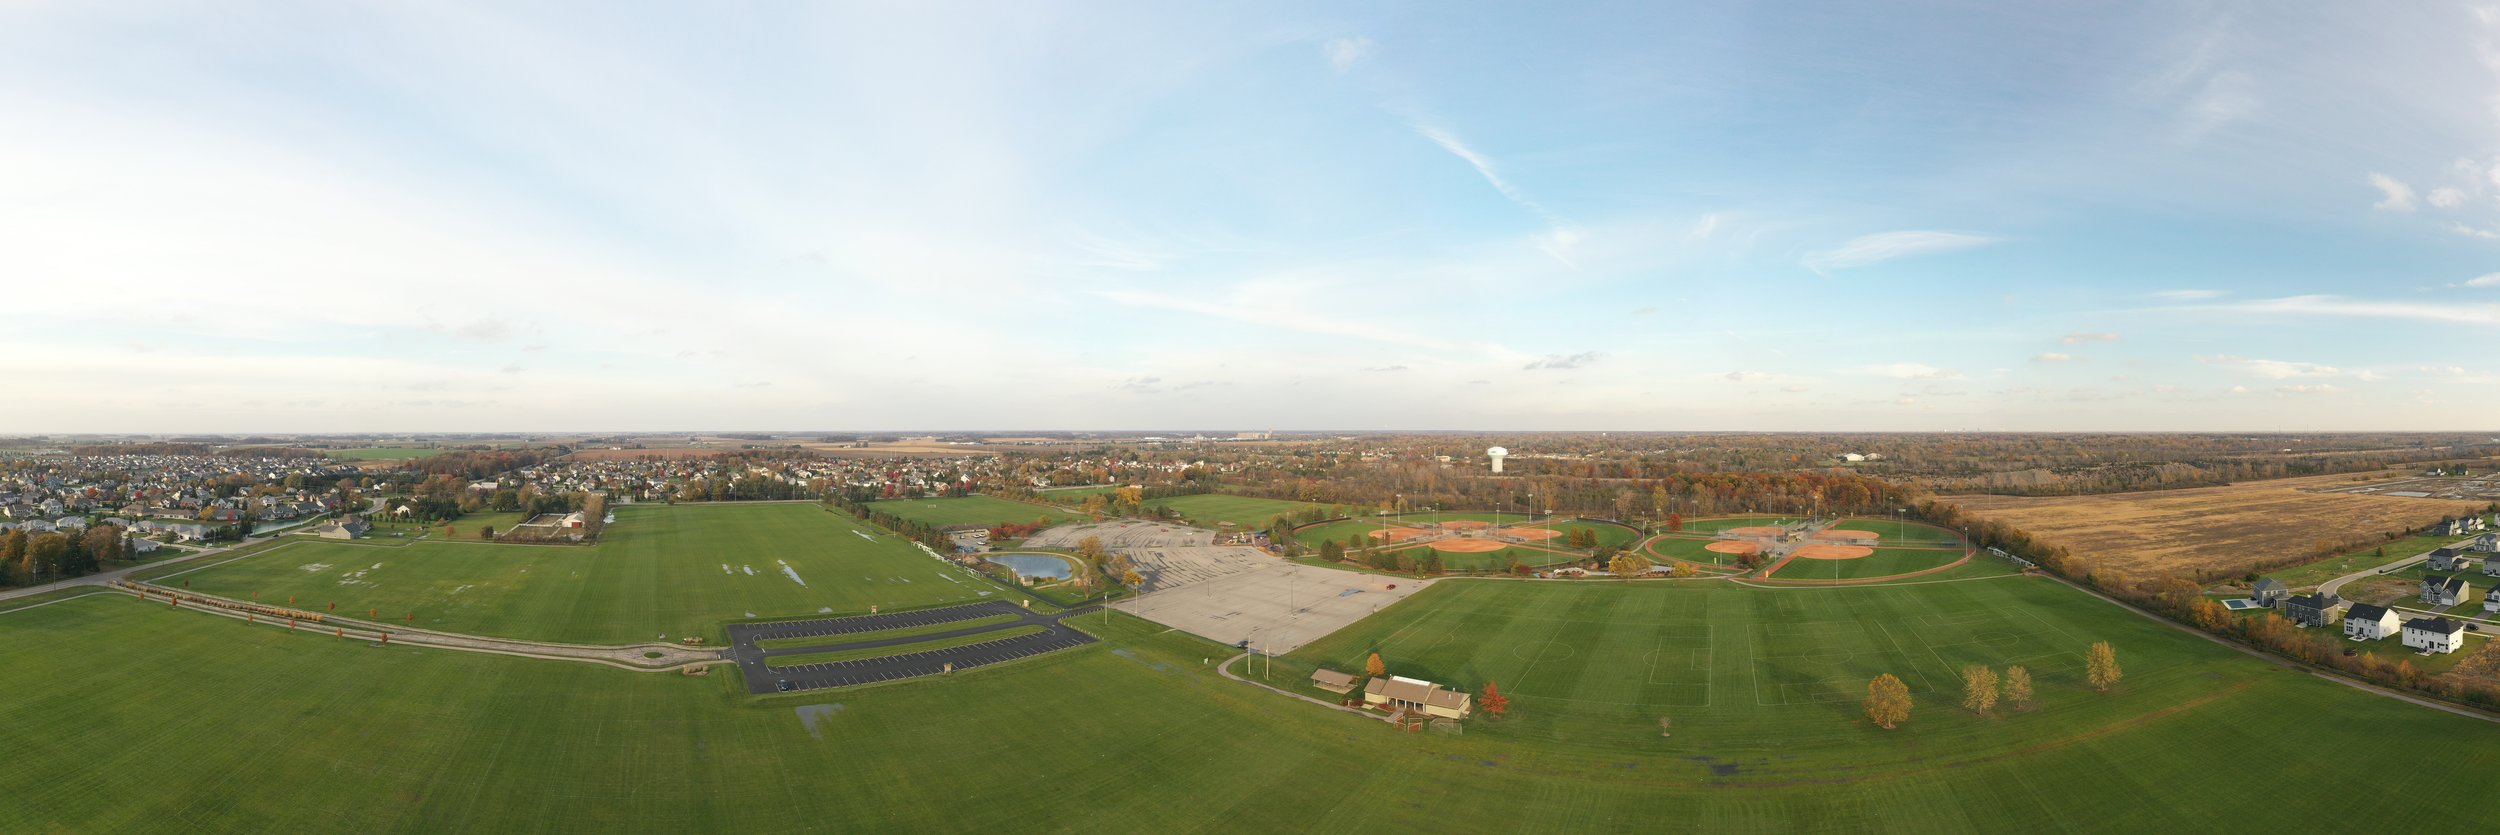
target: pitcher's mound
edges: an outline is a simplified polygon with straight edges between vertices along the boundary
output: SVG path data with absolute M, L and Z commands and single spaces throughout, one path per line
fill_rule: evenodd
M 1756 554 L 1761 551 L 1761 545 L 1753 542 L 1729 541 L 1717 541 L 1706 544 L 1704 549 L 1712 552 L 1736 555 L 1747 555 Z
M 1491 540 L 1475 538 L 1458 538 L 1429 542 L 1430 547 L 1438 551 L 1458 553 L 1476 553 L 1496 551 L 1506 546 L 1502 543 Z
M 1873 553 L 1873 549 L 1861 546 L 1845 545 L 1810 544 L 1797 547 L 1792 553 L 1797 559 L 1840 560 L 1855 559 L 1869 556 Z

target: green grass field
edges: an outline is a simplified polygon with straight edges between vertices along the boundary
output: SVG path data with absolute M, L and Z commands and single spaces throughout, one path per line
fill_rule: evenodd
M 1449 552 L 1432 549 L 1428 544 L 1393 549 L 1392 553 L 1408 554 L 1420 559 L 1427 554 L 1440 556 L 1446 568 L 1456 570 L 1474 570 L 1495 569 L 1507 564 L 1506 560 L 1513 560 L 1533 568 L 1579 562 L 1588 559 L 1585 555 L 1565 549 L 1558 540 L 1554 540 L 1553 550 L 1516 546 L 1510 546 L 1487 552 Z
M 1263 530 L 1272 518 L 1280 514 L 1296 512 L 1319 506 L 1309 503 L 1252 497 L 1207 494 L 1180 496 L 1149 500 L 1145 504 L 1151 507 L 1169 507 L 1198 527 L 1216 528 L 1220 522 L 1230 522 L 1244 530 Z
M 1770 576 L 1777 579 L 1820 580 L 1842 580 L 1887 577 L 1945 566 L 1962 559 L 1966 552 L 1935 549 L 1875 547 L 1871 555 L 1861 558 L 1844 560 L 1792 559 Z
M 0 774 L 0 831 L 546 831 L 1554 831 L 2163 831 L 2216 825 L 2243 830 L 2347 820 L 2403 832 L 2482 832 L 2494 810 L 2473 788 L 2500 778 L 2491 725 L 2386 699 L 2266 664 L 2140 618 L 2041 578 L 2012 578 L 1918 586 L 1761 591 L 1723 584 L 1454 582 L 1429 590 L 1275 664 L 1275 681 L 1290 687 L 1318 660 L 1350 670 L 1376 648 L 1396 672 L 1476 687 L 1496 678 L 1515 702 L 1510 719 L 1470 721 L 1463 736 L 1405 732 L 1221 679 L 1203 662 L 1227 649 L 1121 615 L 1083 620 L 1105 643 L 952 676 L 853 690 L 747 697 L 730 674 L 693 678 L 559 662 L 341 641 L 100 596 L 2 614 L 0 713 L 14 717 Z M 1980 719 L 1958 711 L 1945 694 L 1957 664 L 2020 661 L 2039 671 L 2041 708 Z M 1883 732 L 1857 717 L 1865 675 L 1899 672 L 1919 699 L 1909 723 Z M 2092 694 L 2074 680 L 2085 643 L 2114 641 L 2129 674 L 2116 693 Z M 68 772 L 113 774 L 117 788 L 102 791 L 61 778 Z M 2439 780 L 2404 779 L 2432 763 Z M 966 791 L 1013 784 L 1032 791 Z
M 1881 544 L 1906 547 L 1962 548 L 1967 544 L 1960 535 L 1948 529 L 1924 523 L 1893 518 L 1865 517 L 1847 517 L 1831 525 L 1831 529 L 1860 530 L 1879 534 Z
M 431 448 L 384 447 L 373 447 L 331 450 L 326 453 L 333 458 L 357 461 L 382 460 L 382 461 L 419 459 L 441 454 L 444 450 Z
M 767 666 L 782 667 L 875 658 L 946 649 L 1042 633 L 1047 630 L 1040 626 L 1022 626 L 989 632 L 882 647 L 775 656 L 767 659 Z M 815 639 L 819 644 L 852 641 L 852 636 L 842 636 L 838 639 L 824 638 Z M 955 628 L 969 628 L 958 624 Z
M 1653 538 L 1643 544 L 1637 552 L 1655 562 L 1668 558 L 1703 564 L 1733 566 L 1737 555 L 1710 551 L 1705 547 L 1717 540 L 1706 538 L 1692 538 L 1676 535 L 1662 535 Z
M 1737 516 L 1697 519 L 1687 519 L 1683 521 L 1682 532 L 1697 533 L 1714 533 L 1733 527 L 1774 526 L 1799 521 L 1790 517 L 1762 516 Z M 1663 531 L 1665 526 L 1661 525 L 1658 529 Z
M 1587 530 L 1597 534 L 1597 544 L 1601 547 L 1628 548 L 1634 544 L 1639 537 L 1637 529 L 1619 524 L 1573 520 L 1550 523 L 1540 526 L 1567 533 L 1576 530 Z M 1563 544 L 1563 540 L 1558 539 L 1550 541 L 1558 547 Z
M 1382 517 L 1366 517 L 1322 523 L 1295 530 L 1296 540 L 1306 547 L 1316 549 L 1321 541 L 1336 541 L 1342 544 L 1350 538 L 1359 538 L 1366 548 L 1383 541 L 1368 534 L 1384 529 Z M 1392 529 L 1405 526 L 1398 525 L 1395 521 L 1389 521 L 1386 527 Z
M 870 509 L 910 520 L 938 526 L 971 525 L 1027 524 L 1046 519 L 1052 524 L 1085 518 L 1063 510 L 987 496 L 968 496 L 959 498 L 884 500 L 870 503 Z
M 1496 511 L 1419 511 L 1392 515 L 1388 517 L 1393 524 L 1402 522 L 1408 524 L 1436 523 L 1451 521 L 1485 521 L 1498 525 L 1517 524 L 1532 521 L 1534 517 L 1527 513 Z
M 639 505 L 619 508 L 602 541 L 589 547 L 485 544 L 464 536 L 445 541 L 338 541 L 301 538 L 235 561 L 212 558 L 148 573 L 151 579 L 212 594 L 277 602 L 294 596 L 300 608 L 319 609 L 335 601 L 341 614 L 363 617 L 370 609 L 397 624 L 412 610 L 418 627 L 510 637 L 593 643 L 640 642 L 694 635 L 723 638 L 722 622 L 753 616 L 770 617 L 965 602 L 1009 592 L 985 578 L 929 557 L 904 541 L 859 527 L 846 516 L 801 504 Z

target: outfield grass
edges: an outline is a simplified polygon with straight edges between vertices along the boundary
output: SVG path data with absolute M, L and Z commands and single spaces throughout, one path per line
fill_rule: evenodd
M 1277 684 L 1291 687 L 1315 660 L 1358 672 L 1362 655 L 1378 648 L 1394 672 L 1476 687 L 1496 678 L 1515 703 L 1510 719 L 1469 721 L 1464 735 L 1413 734 L 1220 679 L 1202 662 L 1229 649 L 1115 613 L 1101 626 L 1104 643 L 941 678 L 862 689 L 747 697 L 734 674 L 692 678 L 551 661 L 340 641 L 101 596 L 0 615 L 9 755 L 0 759 L 0 831 L 393 832 L 504 831 L 1556 831 L 2169 831 L 2217 824 L 2246 831 L 2345 820 L 2405 832 L 2483 831 L 2493 810 L 2472 788 L 2500 780 L 2491 724 L 2416 707 L 2270 666 L 2037 577 L 1912 586 L 1761 591 L 1724 584 L 1449 581 L 1274 664 Z M 2040 677 L 2041 709 L 1972 718 L 1937 693 L 1960 663 L 2032 659 Z M 1864 675 L 1899 672 L 1919 699 L 1909 723 L 1883 732 L 1857 717 Z M 2114 641 L 2128 674 L 2116 693 L 2093 694 L 2075 681 L 2085 643 Z M 110 773 L 121 788 L 98 792 L 61 774 Z M 2439 780 L 2405 779 L 2432 763 Z
M 1322 541 L 1336 541 L 1342 544 L 1350 538 L 1359 538 L 1366 548 L 1383 542 L 1369 533 L 1384 530 L 1383 517 L 1367 517 L 1358 519 L 1348 519 L 1322 523 L 1299 529 L 1294 532 L 1295 540 L 1307 548 L 1316 549 Z M 1392 520 L 1385 525 L 1389 529 L 1412 526 L 1401 525 Z
M 1646 542 L 1635 552 L 1655 562 L 1664 559 L 1675 559 L 1702 564 L 1734 566 L 1737 555 L 1710 551 L 1705 547 L 1718 540 L 1705 538 L 1690 538 L 1672 535 L 1661 535 Z
M 1498 550 L 1486 552 L 1446 552 L 1432 549 L 1429 544 L 1409 546 L 1397 549 L 1393 553 L 1408 554 L 1419 560 L 1428 555 L 1439 555 L 1445 567 L 1458 570 L 1480 570 L 1498 568 L 1506 564 L 1506 558 L 1533 567 L 1541 567 L 1580 562 L 1587 559 L 1586 555 L 1564 549 L 1556 539 L 1554 546 L 1558 551 L 1516 546 L 1508 546 Z
M 754 642 L 756 647 L 766 649 L 798 648 L 839 643 L 880 640 L 946 632 L 982 626 L 1011 623 L 1021 620 L 1022 616 L 1015 614 L 999 614 L 979 618 L 883 630 L 848 633 L 837 635 L 794 638 L 762 639 Z
M 1169 507 L 1197 527 L 1216 528 L 1220 522 L 1230 522 L 1243 530 L 1263 530 L 1276 515 L 1297 512 L 1321 506 L 1309 503 L 1253 497 L 1208 494 L 1179 496 L 1149 500 L 1144 503 L 1151 507 Z
M 1878 534 L 1880 544 L 1907 547 L 1963 548 L 1967 545 L 1964 538 L 1954 531 L 1925 523 L 1885 517 L 1847 517 L 1831 525 L 1831 529 L 1862 530 Z
M 1501 525 L 1526 523 L 1535 519 L 1531 514 L 1501 511 L 1419 511 L 1392 515 L 1388 518 L 1394 523 L 1416 524 L 1455 521 L 1483 521 Z
M 1775 526 L 1800 521 L 1792 517 L 1764 516 L 1735 516 L 1683 520 L 1681 532 L 1713 534 L 1729 528 L 1740 527 Z
M 1622 524 L 1573 520 L 1548 523 L 1538 526 L 1568 533 L 1575 530 L 1587 530 L 1596 533 L 1598 546 L 1627 549 L 1633 545 L 1639 537 L 1638 530 Z M 1560 547 L 1564 539 L 1558 538 L 1549 542 Z
M 639 505 L 620 508 L 599 543 L 589 546 L 490 545 L 463 537 L 447 541 L 395 541 L 393 545 L 299 538 L 239 560 L 213 557 L 149 573 L 151 579 L 229 597 L 279 601 L 293 596 L 300 608 L 323 609 L 335 601 L 339 613 L 360 617 L 378 608 L 381 618 L 399 624 L 412 611 L 418 627 L 501 636 L 589 643 L 643 642 L 695 635 L 723 638 L 722 622 L 746 617 L 865 612 L 873 605 L 891 608 L 972 601 L 1008 593 L 1006 588 L 814 504 Z M 782 572 L 785 560 L 797 580 Z
M 886 657 L 926 651 L 948 649 L 1042 633 L 1048 630 L 1040 626 L 1023 626 L 982 633 L 891 646 L 768 657 L 767 666 L 784 667 Z M 817 644 L 837 642 L 829 638 L 817 638 Z M 852 636 L 839 636 L 841 642 L 853 641 Z M 956 625 L 958 629 L 968 627 Z
M 873 511 L 886 513 L 905 519 L 937 526 L 972 525 L 1027 524 L 1045 520 L 1045 524 L 1055 524 L 1087 518 L 1061 509 L 986 496 L 968 496 L 956 498 L 880 500 L 867 505 Z
M 1770 577 L 1777 579 L 1825 580 L 1887 577 L 1946 566 L 1964 558 L 1967 552 L 1936 549 L 1875 547 L 1869 556 L 1847 560 L 1791 559 Z

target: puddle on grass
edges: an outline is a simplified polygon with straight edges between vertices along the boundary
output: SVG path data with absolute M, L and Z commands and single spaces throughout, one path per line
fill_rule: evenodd
M 846 708 L 843 703 L 805 705 L 797 707 L 795 711 L 808 733 L 817 740 L 822 740 L 825 736 L 819 726 L 820 722 L 828 721 L 836 714 Z

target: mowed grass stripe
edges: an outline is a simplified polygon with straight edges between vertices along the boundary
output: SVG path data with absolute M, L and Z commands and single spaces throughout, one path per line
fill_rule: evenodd
M 1040 626 L 1023 626 L 966 635 L 891 646 L 767 657 L 767 666 L 784 667 L 888 657 L 930 651 L 950 649 L 1043 633 L 1048 630 Z

